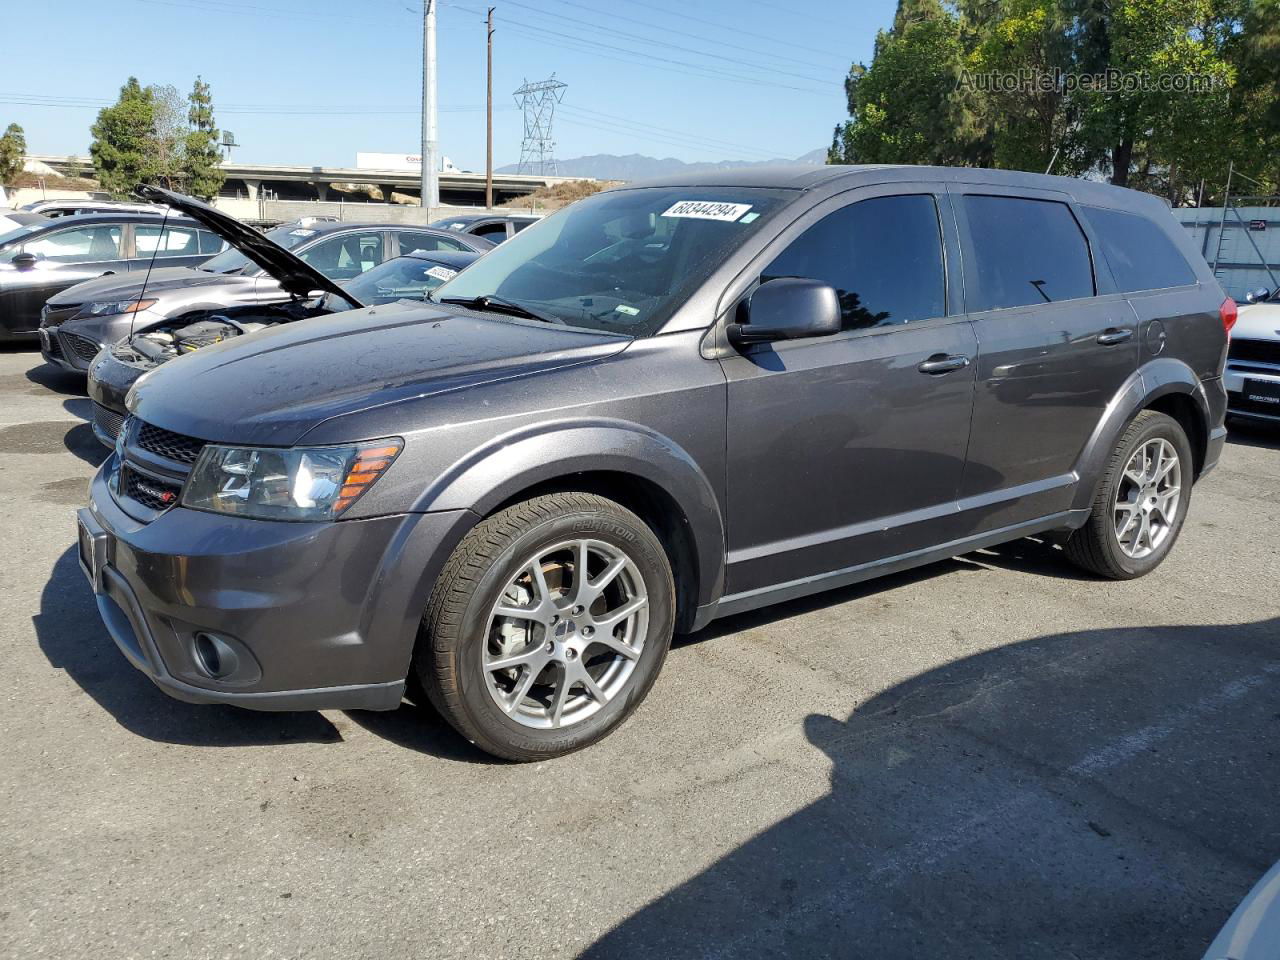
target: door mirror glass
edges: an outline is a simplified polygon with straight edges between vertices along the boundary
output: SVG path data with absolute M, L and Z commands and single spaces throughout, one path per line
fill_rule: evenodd
M 18 269 L 31 269 L 37 262 L 37 258 L 34 254 L 26 252 L 21 252 L 14 255 L 11 259 L 11 263 Z
M 739 347 L 754 343 L 822 336 L 838 333 L 841 329 L 840 299 L 832 286 L 808 279 L 788 277 L 771 280 L 758 286 L 743 306 L 746 322 L 729 324 L 727 333 L 731 342 Z

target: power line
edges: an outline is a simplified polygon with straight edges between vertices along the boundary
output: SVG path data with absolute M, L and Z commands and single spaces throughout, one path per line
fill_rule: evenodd
M 715 67 L 662 56 L 603 42 L 593 37 L 586 37 L 555 31 L 522 21 L 507 18 L 502 22 L 515 25 L 515 32 L 534 40 L 554 46 L 559 46 L 615 63 L 619 62 L 617 55 L 644 58 L 639 61 L 633 59 L 625 61 L 651 67 L 655 62 L 670 65 L 664 68 L 669 72 L 686 73 L 708 79 L 810 93 L 826 93 L 826 89 L 814 86 L 800 86 L 762 79 L 758 76 L 731 72 Z M 449 5 L 451 9 L 482 15 L 478 9 L 453 2 Z M 604 50 L 615 51 L 607 55 Z
M 412 105 L 372 108 L 356 105 L 292 104 L 245 104 L 227 103 L 215 107 L 217 114 L 241 115 L 290 116 L 418 115 L 421 107 Z M 14 94 L 0 93 L 0 103 L 9 105 L 97 109 L 114 104 L 115 100 L 104 98 L 54 96 L 40 94 Z M 483 103 L 440 106 L 440 112 L 462 113 L 479 112 L 485 109 Z M 516 110 L 514 105 L 500 105 L 496 109 L 506 112 Z
M 671 16 L 713 27 L 719 30 L 726 30 L 743 35 L 765 40 L 772 44 L 777 44 L 803 50 L 810 55 L 819 54 L 848 64 L 852 59 L 846 54 L 814 48 L 810 43 L 798 43 L 751 31 L 744 30 L 740 27 L 721 23 L 667 8 L 656 6 L 646 0 L 623 0 L 629 3 Z M 796 62 L 808 62 L 803 59 Z M 809 16 L 805 20 L 813 20 Z
M 740 57 L 723 55 L 672 43 L 668 40 L 659 40 L 624 31 L 583 20 L 579 18 L 561 16 L 556 18 L 638 42 L 718 60 L 738 64 L 742 62 Z M 813 82 L 823 82 L 823 78 L 774 67 L 766 68 L 767 72 Z M 723 41 L 709 41 L 708 38 L 664 29 L 666 33 L 687 36 L 705 42 L 719 43 L 734 46 Z M 505 0 L 509 4 L 538 12 L 542 12 L 536 7 L 518 0 Z M 595 12 L 592 8 L 572 0 L 555 0 L 563 4 Z M 609 13 L 605 15 L 620 19 L 635 22 L 648 26 L 645 22 L 621 15 Z
M 562 107 L 571 117 L 577 115 L 580 122 L 604 123 L 649 136 L 656 140 L 665 138 L 679 146 L 694 146 L 769 156 L 773 155 L 757 146 L 750 146 L 689 133 L 672 128 L 637 121 L 631 118 L 599 112 L 574 105 Z M 687 143 L 675 143 L 678 139 Z

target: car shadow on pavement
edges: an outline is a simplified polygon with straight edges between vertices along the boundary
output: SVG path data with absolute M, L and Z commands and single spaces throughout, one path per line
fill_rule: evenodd
M 25 373 L 26 378 L 33 383 L 64 395 L 83 398 L 87 397 L 85 374 L 68 372 L 47 361 L 28 368 Z
M 32 618 L 38 642 L 52 667 L 63 671 L 124 728 L 138 735 L 160 742 L 197 746 L 233 746 L 266 745 L 290 742 L 338 742 L 342 738 L 333 724 L 318 712 L 262 713 L 226 706 L 191 705 L 170 698 L 130 665 L 116 647 L 99 618 L 93 596 L 81 570 L 74 546 L 60 556 L 42 593 L 40 611 Z
M 347 711 L 347 716 L 364 729 L 398 746 L 448 761 L 493 765 L 507 765 L 506 761 L 486 753 L 463 738 L 427 703 L 420 704 L 406 701 L 395 711 Z
M 856 706 L 846 719 L 810 714 L 794 743 L 760 755 L 773 761 L 720 788 L 726 810 L 703 812 L 724 831 L 741 816 L 731 791 L 747 796 L 796 779 L 806 742 L 831 760 L 831 792 L 748 839 L 704 870 L 635 912 L 584 952 L 589 958 L 920 957 L 1117 958 L 1196 958 L 1256 880 L 1280 855 L 1280 769 L 1274 749 L 1280 726 L 1280 618 L 1255 623 L 1090 630 L 1046 636 L 976 654 L 910 678 Z M 663 866 L 680 876 L 688 854 L 677 839 L 650 852 L 649 872 Z
M 1280 423 L 1271 424 L 1232 418 L 1229 422 L 1227 441 L 1233 444 L 1275 450 L 1280 449 Z

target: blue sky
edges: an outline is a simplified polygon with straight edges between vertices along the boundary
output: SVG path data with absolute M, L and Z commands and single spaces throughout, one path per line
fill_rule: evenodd
M 555 124 L 558 157 L 633 152 L 691 160 L 788 158 L 828 144 L 833 126 L 845 113 L 842 80 L 851 61 L 869 59 L 876 32 L 891 22 L 895 0 L 787 2 L 769 0 L 440 0 L 439 29 L 440 148 L 462 168 L 481 170 L 484 162 L 484 8 L 495 4 L 495 165 L 515 162 L 519 153 L 522 119 L 511 94 L 521 82 L 555 75 L 569 85 Z M 129 73 L 145 84 L 173 84 L 185 95 L 198 72 L 212 85 L 217 121 L 241 143 L 234 160 L 351 165 L 357 151 L 418 152 L 422 0 L 64 0 L 53 9 L 26 2 L 7 12 L 3 78 L 0 82 L 0 126 L 20 122 L 33 153 L 85 153 L 99 101 L 113 100 Z

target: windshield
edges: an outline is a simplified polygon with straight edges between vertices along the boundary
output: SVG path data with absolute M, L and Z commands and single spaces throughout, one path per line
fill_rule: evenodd
M 249 275 L 261 272 L 261 268 L 255 264 L 239 250 L 232 247 L 205 262 L 200 269 L 210 272 L 224 274 L 245 273 Z M 300 245 L 317 234 L 317 230 L 291 225 L 283 225 L 268 232 L 264 235 L 278 245 L 290 250 Z
M 752 188 L 657 187 L 606 191 L 577 202 L 520 233 L 485 256 L 433 294 L 437 301 L 500 297 L 567 324 L 640 337 L 652 335 L 724 259 L 794 195 L 793 191 Z
M 372 305 L 388 303 L 403 299 L 425 300 L 427 292 L 438 287 L 458 273 L 458 269 L 445 264 L 413 257 L 400 257 L 377 266 L 343 285 L 346 291 L 363 303 Z

